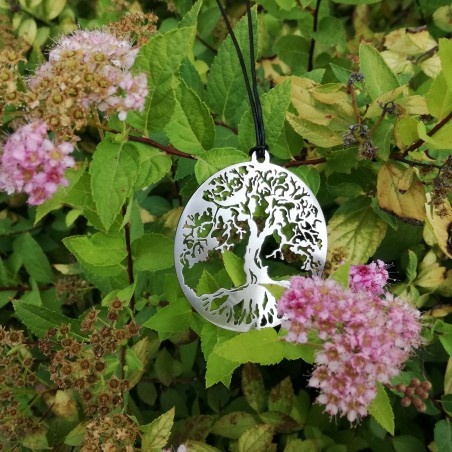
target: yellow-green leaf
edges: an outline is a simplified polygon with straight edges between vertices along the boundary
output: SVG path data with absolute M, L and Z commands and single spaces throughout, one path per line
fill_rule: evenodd
M 410 187 L 405 191 L 400 191 L 399 186 L 403 177 L 405 169 L 402 166 L 386 163 L 379 170 L 377 182 L 377 191 L 378 203 L 381 209 L 396 216 L 403 221 L 414 224 L 422 224 L 425 218 L 425 204 L 426 200 L 422 184 L 414 176 Z

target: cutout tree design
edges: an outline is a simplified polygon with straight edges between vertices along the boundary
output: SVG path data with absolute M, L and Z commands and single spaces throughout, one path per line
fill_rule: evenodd
M 276 309 L 276 301 L 265 286 L 269 284 L 286 285 L 286 281 L 278 281 L 270 274 L 271 262 L 284 260 L 296 266 L 297 270 L 317 274 L 322 272 L 326 256 L 326 224 L 318 202 L 307 186 L 293 174 L 286 170 L 266 161 L 262 163 L 256 162 L 234 165 L 214 175 L 202 185 L 190 200 L 181 217 L 176 238 L 176 268 L 180 282 L 185 294 L 197 311 L 214 323 L 225 328 L 242 331 L 280 324 Z M 243 271 L 238 270 L 242 280 L 236 287 L 222 287 L 209 293 L 202 293 L 198 286 L 196 291 L 186 283 L 197 279 L 189 273 L 201 264 L 204 277 L 207 262 L 213 269 L 221 266 L 225 253 L 232 253 L 236 266 L 243 262 Z M 193 274 L 199 274 L 200 268 Z

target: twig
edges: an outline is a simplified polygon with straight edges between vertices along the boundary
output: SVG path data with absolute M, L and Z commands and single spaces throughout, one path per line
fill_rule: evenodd
M 308 64 L 308 72 L 312 70 L 313 70 L 313 64 L 315 45 L 315 41 L 314 37 L 312 37 L 310 43 L 309 53 Z M 317 0 L 315 8 L 313 12 L 313 32 L 314 34 L 317 30 L 318 26 L 318 17 L 320 6 L 321 0 Z
M 424 167 L 442 169 L 442 165 L 437 165 L 432 163 L 422 162 L 415 161 L 404 158 L 403 156 L 394 155 L 389 157 L 391 158 L 389 159 L 395 160 L 406 163 L 411 166 L 420 166 Z
M 373 134 L 377 129 L 384 119 L 386 114 L 386 110 L 385 112 L 384 108 L 380 116 L 376 122 L 370 130 L 369 132 L 369 136 L 372 136 Z
M 121 346 L 121 379 L 123 383 L 125 380 L 125 367 L 126 349 L 126 345 Z M 121 406 L 123 410 L 124 408 L 124 389 L 122 384 L 121 386 Z
M 127 254 L 127 270 L 129 282 L 131 286 L 134 284 L 134 279 L 133 260 L 131 246 L 130 227 L 130 223 L 131 222 L 127 221 L 124 227 L 125 238 Z M 135 305 L 135 294 L 133 293 L 130 300 L 130 308 L 134 313 Z M 127 216 L 126 215 L 126 207 L 123 205 L 122 210 L 123 217 Z
M 284 164 L 282 164 L 282 166 L 287 168 L 289 167 L 293 167 L 309 165 L 315 165 L 324 163 L 327 161 L 326 158 L 319 158 L 317 159 L 306 160 L 300 161 L 295 160 Z
M 218 52 L 219 51 L 206 41 L 197 33 L 196 35 L 196 39 L 198 39 L 205 47 L 211 51 L 216 55 Z
M 362 122 L 362 118 L 360 113 L 359 110 L 356 98 L 354 86 L 352 84 L 347 86 L 347 89 L 351 97 L 354 111 L 357 121 L 360 125 Z
M 440 129 L 451 119 L 452 119 L 452 110 L 448 115 L 434 126 L 427 134 L 430 138 L 432 136 Z M 422 146 L 425 142 L 424 140 L 420 139 L 419 139 L 410 146 L 402 153 L 402 157 L 407 157 L 408 153 L 413 151 L 417 149 Z
M 157 142 L 157 141 L 150 139 L 152 138 L 133 136 L 135 135 L 127 135 L 127 138 L 131 141 L 143 143 L 157 148 L 165 152 L 165 153 L 191 159 L 196 159 L 193 155 L 180 151 L 171 146 L 167 146 Z M 114 134 L 118 134 L 123 133 L 118 130 L 103 126 L 101 126 L 102 129 L 109 132 Z
M 216 125 L 224 127 L 230 130 L 236 135 L 238 134 L 238 132 L 237 128 L 235 128 L 221 121 L 214 121 L 214 122 Z

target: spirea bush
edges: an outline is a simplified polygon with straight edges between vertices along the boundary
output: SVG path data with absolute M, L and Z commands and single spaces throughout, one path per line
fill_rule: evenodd
M 450 451 L 452 403 L 452 336 L 450 299 L 452 295 L 452 147 L 452 76 L 451 7 L 446 1 L 333 0 L 260 0 L 252 8 L 256 48 L 255 62 L 271 162 L 286 168 L 304 181 L 318 198 L 328 225 L 328 257 L 322 276 L 303 272 L 305 262 L 282 238 L 293 225 L 267 240 L 261 260 L 277 283 L 262 286 L 261 293 L 277 297 L 281 326 L 238 333 L 214 326 L 193 310 L 179 286 L 173 256 L 175 231 L 183 208 L 200 185 L 219 170 L 250 160 L 249 150 L 256 144 L 252 117 L 237 56 L 215 0 L 122 1 L 49 0 L 0 2 L 0 410 L 0 450 L 238 452 Z M 217 233 L 218 249 L 206 251 L 206 260 L 196 265 L 189 282 L 198 296 L 244 286 L 243 258 L 233 253 L 226 239 Z M 224 2 L 248 67 L 250 59 L 248 24 L 243 1 Z M 247 225 L 242 222 L 227 240 L 247 241 Z M 262 224 L 267 206 L 255 206 L 253 221 Z M 207 225 L 199 223 L 199 235 L 209 234 Z

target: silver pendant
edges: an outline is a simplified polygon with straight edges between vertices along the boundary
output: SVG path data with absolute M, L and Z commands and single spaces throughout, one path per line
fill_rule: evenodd
M 322 274 L 327 252 L 327 236 L 326 223 L 320 205 L 311 190 L 296 175 L 281 167 L 270 163 L 267 151 L 263 162 L 259 162 L 254 153 L 251 162 L 236 164 L 219 171 L 202 184 L 185 207 L 178 225 L 175 241 L 175 265 L 178 278 L 183 292 L 196 311 L 217 326 L 240 332 L 279 325 L 282 319 L 277 314 L 275 297 L 264 286 L 270 284 L 288 286 L 287 276 L 304 272 L 314 275 Z M 242 262 L 243 268 L 229 280 L 224 269 L 225 252 L 229 261 Z M 205 292 L 210 283 L 214 290 Z M 215 288 L 218 281 L 227 283 Z M 235 279 L 236 287 L 231 282 Z

